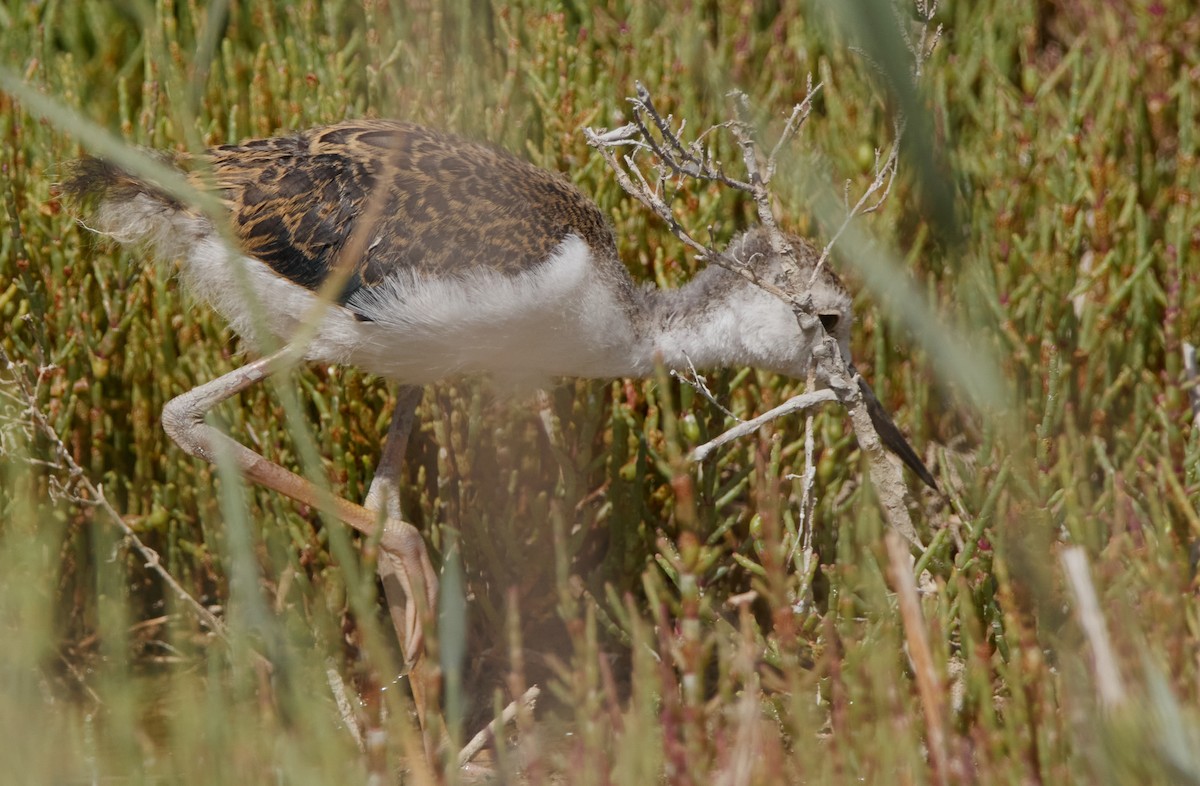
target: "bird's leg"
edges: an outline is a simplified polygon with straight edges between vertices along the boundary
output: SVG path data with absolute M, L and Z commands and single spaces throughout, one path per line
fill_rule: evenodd
M 364 507 L 334 496 L 298 475 L 272 462 L 204 422 L 205 415 L 219 404 L 271 375 L 275 371 L 272 367 L 288 350 L 283 349 L 195 388 L 169 401 L 163 409 L 162 420 L 164 430 L 186 453 L 215 464 L 218 448 L 232 458 L 240 472 L 249 480 L 281 493 L 299 502 L 328 511 L 358 531 L 371 536 L 378 530 L 377 515 Z M 403 541 L 395 537 L 384 537 L 380 548 L 386 550 L 403 548 Z
M 188 454 L 215 464 L 219 451 L 231 457 L 245 478 L 315 508 L 327 511 L 366 536 L 378 536 L 380 552 L 379 569 L 389 596 L 394 593 L 397 581 L 410 598 L 424 598 L 436 608 L 437 581 L 420 534 L 413 526 L 400 520 L 395 470 L 402 456 L 416 401 L 413 393 L 401 391 L 401 402 L 409 401 L 407 413 L 397 411 L 391 430 L 400 434 L 402 438 L 389 440 L 384 459 L 389 471 L 380 471 L 376 477 L 385 477 L 378 496 L 388 507 L 389 514 L 379 533 L 381 513 L 338 497 L 262 456 L 204 422 L 205 415 L 219 404 L 271 375 L 275 365 L 289 352 L 285 348 L 191 390 L 169 401 L 162 411 L 163 430 Z M 421 633 L 417 611 L 400 613 L 389 598 L 393 621 L 401 635 L 406 657 L 411 664 L 419 660 Z M 369 493 L 368 503 L 375 503 Z
M 418 386 L 402 386 L 397 393 L 397 401 L 378 467 L 364 503 L 365 508 L 385 513 L 385 534 L 392 533 L 406 545 L 400 553 L 381 551 L 377 566 L 384 588 L 393 624 L 404 651 L 412 691 L 428 759 L 433 762 L 434 744 L 428 716 L 429 709 L 436 710 L 436 677 L 423 657 L 423 612 L 437 609 L 438 579 L 429 559 L 423 538 L 413 526 L 402 519 L 399 501 L 400 470 L 422 391 Z

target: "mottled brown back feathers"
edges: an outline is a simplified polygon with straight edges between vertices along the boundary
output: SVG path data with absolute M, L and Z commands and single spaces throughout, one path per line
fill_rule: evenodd
M 365 236 L 365 252 L 345 262 L 355 267 L 341 298 L 347 301 L 359 288 L 374 286 L 399 270 L 451 277 L 480 267 L 515 275 L 544 261 L 569 234 L 578 235 L 601 255 L 617 259 L 611 230 L 598 208 L 566 180 L 495 148 L 408 123 L 383 120 L 355 120 L 289 135 L 214 148 L 193 164 L 192 180 L 200 187 L 217 191 L 229 209 L 231 229 L 245 252 L 265 262 L 280 275 L 313 290 L 322 284 L 366 213 L 378 217 Z M 96 159 L 79 161 L 61 187 L 66 197 L 82 202 L 99 197 L 120 199 L 147 192 L 174 206 L 172 198 Z
M 288 136 L 217 148 L 209 153 L 214 182 L 230 206 L 233 228 L 246 251 L 293 281 L 313 289 L 322 282 L 366 212 L 379 217 L 376 226 L 366 237 L 366 251 L 357 259 L 347 296 L 358 286 L 375 286 L 395 270 L 447 275 L 482 267 L 515 275 L 545 260 L 568 234 L 577 234 L 597 250 L 614 248 L 611 232 L 598 208 L 565 180 L 496 149 L 407 123 L 377 120 L 348 122 Z

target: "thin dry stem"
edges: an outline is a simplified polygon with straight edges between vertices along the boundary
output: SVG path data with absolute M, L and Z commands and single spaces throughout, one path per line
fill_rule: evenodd
M 743 423 L 740 419 L 719 402 L 707 386 L 705 377 L 699 373 L 688 357 L 688 374 L 684 375 L 674 369 L 669 370 L 670 376 L 691 387 L 698 393 L 727 417 L 736 423 Z
M 1114 709 L 1125 702 L 1126 692 L 1106 623 L 1096 591 L 1091 579 L 1086 553 L 1082 547 L 1074 546 L 1064 549 L 1060 556 L 1061 563 L 1074 599 L 1080 624 L 1092 649 L 1097 695 L 1101 704 L 1108 709 Z
M 914 40 L 904 23 L 900 20 L 899 28 L 914 61 L 913 74 L 914 82 L 919 81 L 923 73 L 924 65 L 930 58 L 940 40 L 945 28 L 939 23 L 931 32 L 930 25 L 938 10 L 938 3 L 934 0 L 916 0 L 916 10 L 921 19 L 919 39 Z
M 945 692 L 935 666 L 921 609 L 913 569 L 913 560 L 908 546 L 893 532 L 888 532 L 885 537 L 893 588 L 897 595 L 909 655 L 916 679 L 926 725 L 926 739 L 935 784 L 948 784 L 949 762 L 944 715 L 946 704 Z
M 145 567 L 157 575 L 210 632 L 223 640 L 227 637 L 224 623 L 192 596 L 163 566 L 157 552 L 142 541 L 122 516 L 107 499 L 101 486 L 94 484 L 75 460 L 39 407 L 34 391 L 5 350 L 0 346 L 0 360 L 11 373 L 16 390 L 25 407 L 24 414 L 35 428 L 49 443 L 62 467 L 69 473 L 73 487 L 83 488 L 88 498 L 81 500 L 102 510 L 120 529 L 124 537 L 143 558 Z
M 797 536 L 788 555 L 787 562 L 795 564 L 797 549 L 800 553 L 800 562 L 796 566 L 801 577 L 800 588 L 801 595 L 794 601 L 798 611 L 806 606 L 812 592 L 811 578 L 816 566 L 816 556 L 813 546 L 814 514 L 816 502 L 816 496 L 814 492 L 816 469 L 814 461 L 815 442 L 814 435 L 814 417 L 811 411 L 805 417 L 805 468 L 801 479 L 802 485 Z M 806 392 L 813 392 L 816 388 L 816 364 L 810 366 L 805 388 Z
M 740 423 L 712 440 L 693 449 L 691 456 L 692 460 L 698 462 L 705 460 L 716 449 L 732 441 L 752 433 L 771 421 L 792 413 L 827 402 L 839 400 L 838 395 L 831 389 L 813 391 L 793 397 L 781 405 L 755 418 Z
M 327 659 L 326 666 L 326 678 L 343 722 L 360 752 L 366 752 L 365 744 L 360 726 L 349 697 L 344 680 L 331 659 Z
M 483 748 L 493 740 L 497 731 L 515 720 L 521 711 L 532 712 L 540 695 L 540 689 L 535 685 L 526 690 L 519 698 L 506 706 L 498 719 L 487 725 L 472 737 L 460 751 L 457 757 L 457 763 L 459 768 L 466 766 Z
M 847 214 L 824 248 L 810 278 L 810 285 L 814 283 L 832 252 L 834 246 L 855 218 L 877 211 L 890 195 L 898 170 L 898 158 L 904 127 L 902 119 L 898 119 L 895 128 L 893 143 L 888 156 L 880 163 L 880 150 L 876 147 L 875 154 L 874 178 L 853 207 L 848 208 Z M 849 191 L 849 181 L 847 181 L 847 195 Z
M 637 97 L 630 100 L 635 121 L 614 131 L 585 130 L 586 140 L 602 154 L 623 189 L 663 220 L 674 235 L 704 260 L 736 272 L 790 305 L 802 330 L 809 331 L 819 329 L 804 292 L 788 292 L 751 274 L 739 261 L 694 238 L 682 227 L 657 187 L 651 187 L 634 158 L 638 150 L 650 149 L 662 166 L 681 179 L 689 177 L 717 182 L 751 195 L 762 223 L 767 228 L 773 251 L 785 258 L 793 258 L 791 247 L 773 215 L 770 185 L 781 143 L 794 136 L 810 113 L 812 99 L 823 84 L 813 85 L 810 77 L 808 95 L 790 114 L 780 141 L 764 164 L 760 161 L 746 96 L 738 91 L 731 94 L 736 118 L 712 128 L 726 128 L 735 138 L 748 174 L 746 182 L 732 178 L 700 148 L 698 141 L 686 146 L 672 129 L 672 121 L 659 113 L 648 90 L 639 83 Z M 907 491 L 898 468 L 887 459 L 856 384 L 833 386 L 837 400 L 848 407 L 858 441 L 869 458 L 871 475 L 888 522 L 914 545 L 921 547 L 906 506 Z M 899 143 L 903 128 L 901 120 L 896 125 L 897 137 L 888 156 L 881 161 L 877 152 L 875 178 L 846 217 L 821 256 L 817 269 L 823 265 L 834 243 L 855 216 L 876 211 L 891 192 L 897 169 Z M 753 420 L 741 424 L 693 451 L 693 460 L 701 460 L 719 446 L 755 430 L 766 422 L 831 398 L 810 392 Z M 825 378 L 850 379 L 839 352 L 813 354 Z M 634 144 L 634 153 L 623 155 L 622 167 L 613 148 Z

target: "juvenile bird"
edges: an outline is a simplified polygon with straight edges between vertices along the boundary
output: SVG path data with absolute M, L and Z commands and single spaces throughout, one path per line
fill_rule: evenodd
M 460 375 L 488 374 L 503 385 L 539 386 L 556 377 L 646 377 L 661 363 L 670 368 L 757 367 L 795 377 L 805 377 L 818 336 L 802 332 L 790 306 L 734 272 L 712 264 L 676 290 L 636 285 L 619 258 L 613 232 L 598 206 L 562 178 L 492 147 L 406 122 L 354 120 L 289 135 L 212 148 L 193 163 L 192 183 L 219 196 L 227 212 L 222 222 L 102 160 L 77 161 L 60 188 L 65 198 L 85 206 L 88 228 L 178 262 L 185 283 L 250 341 L 290 342 L 314 313 L 320 316 L 302 355 L 310 361 L 351 364 L 412 387 Z M 271 373 L 274 359 L 268 356 L 168 402 L 163 425 L 184 451 L 211 461 L 223 445 L 248 477 L 297 499 L 317 505 L 322 496 L 305 481 L 203 423 L 207 410 Z M 361 531 L 373 532 L 386 507 L 381 572 L 398 580 L 407 593 L 435 604 L 437 580 L 418 532 L 400 519 L 394 477 L 417 396 L 409 394 L 397 412 L 366 507 L 339 499 L 334 513 Z M 806 286 L 815 313 L 848 362 L 852 301 L 838 277 L 824 265 L 809 287 L 819 254 L 809 241 L 791 235 L 797 268 L 788 269 L 760 228 L 736 236 L 725 252 L 761 279 L 791 291 Z M 884 443 L 931 487 L 935 481 L 863 381 L 859 384 Z M 399 627 L 411 662 L 420 654 L 421 631 L 411 602 Z M 332 280 L 331 302 L 322 311 L 318 290 Z

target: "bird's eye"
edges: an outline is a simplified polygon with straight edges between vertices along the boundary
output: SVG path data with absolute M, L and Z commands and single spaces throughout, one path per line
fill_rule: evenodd
M 836 313 L 825 313 L 817 315 L 826 333 L 832 334 L 836 328 L 840 319 L 840 315 Z

